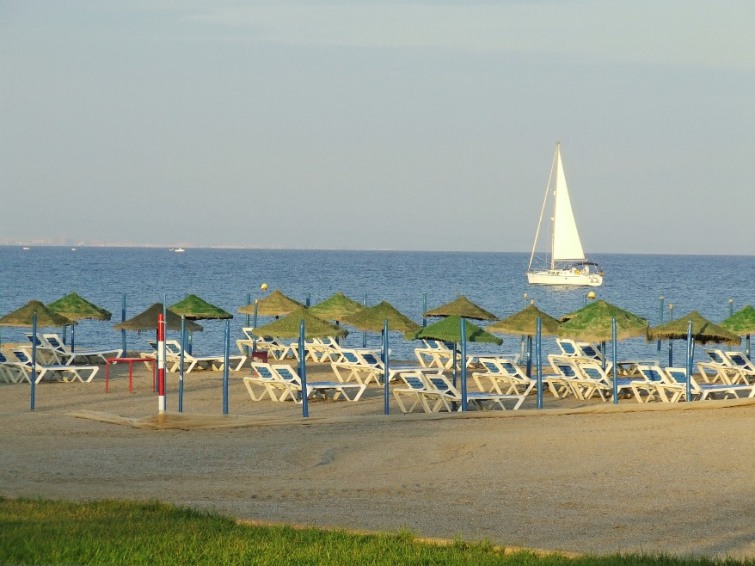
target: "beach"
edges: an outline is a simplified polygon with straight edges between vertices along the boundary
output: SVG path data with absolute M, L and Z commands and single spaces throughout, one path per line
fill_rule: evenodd
M 309 418 L 302 418 L 300 404 L 250 401 L 241 379 L 250 370 L 230 373 L 229 416 L 222 416 L 222 372 L 191 372 L 185 379 L 184 414 L 177 414 L 176 374 L 169 374 L 168 414 L 157 416 L 157 396 L 151 391 L 151 372 L 135 366 L 134 393 L 129 395 L 126 366 L 113 367 L 109 394 L 105 394 L 103 370 L 92 383 L 43 383 L 37 386 L 36 411 L 29 411 L 29 385 L 0 384 L 0 443 L 4 464 L 0 469 L 0 495 L 78 500 L 108 499 L 157 500 L 214 511 L 243 520 L 374 531 L 408 530 L 418 536 L 443 539 L 486 540 L 501 546 L 581 553 L 637 552 L 755 559 L 755 483 L 754 400 L 642 405 L 624 399 L 616 406 L 598 401 L 556 400 L 546 394 L 544 410 L 536 410 L 534 394 L 519 411 L 402 415 L 393 401 L 390 416 L 383 415 L 383 389 L 372 385 L 360 402 L 311 401 Z M 309 364 L 308 379 L 333 379 L 329 365 Z

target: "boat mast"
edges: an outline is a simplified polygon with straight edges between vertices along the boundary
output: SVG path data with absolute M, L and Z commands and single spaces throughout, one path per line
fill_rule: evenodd
M 556 215 L 558 208 L 557 201 L 559 197 L 558 192 L 558 184 L 556 181 L 553 188 L 554 202 L 553 213 L 551 217 L 551 246 L 550 267 L 551 271 L 555 269 L 555 237 Z M 555 154 L 550 176 L 553 177 L 553 172 L 558 170 L 560 159 L 560 142 L 557 142 Z
M 554 171 L 556 166 L 556 157 L 558 154 L 558 149 L 560 142 L 557 145 L 557 149 L 548 179 L 542 204 L 538 223 L 532 249 L 528 268 L 529 272 L 531 269 L 538 242 L 544 213 L 548 198 Z M 553 267 L 553 223 L 554 219 L 551 218 L 552 225 L 551 230 L 551 270 Z

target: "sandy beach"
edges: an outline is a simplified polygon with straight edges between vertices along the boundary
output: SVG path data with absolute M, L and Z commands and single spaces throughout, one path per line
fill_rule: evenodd
M 104 371 L 91 383 L 41 383 L 37 388 L 36 411 L 29 411 L 29 385 L 0 385 L 0 445 L 4 465 L 0 467 L 0 494 L 10 497 L 37 497 L 83 500 L 110 498 L 138 500 L 153 499 L 215 511 L 241 519 L 376 531 L 407 529 L 422 537 L 491 541 L 504 546 L 589 553 L 642 552 L 755 559 L 755 441 L 755 400 L 705 402 L 667 406 L 622 400 L 618 407 L 598 401 L 558 401 L 546 394 L 545 409 L 538 411 L 532 395 L 520 411 L 401 415 L 394 401 L 391 415 L 384 417 L 382 390 L 372 385 L 360 402 L 312 401 L 308 420 L 301 417 L 301 407 L 292 403 L 251 402 L 240 378 L 250 370 L 231 374 L 230 416 L 222 417 L 222 372 L 195 372 L 186 376 L 184 414 L 177 414 L 176 374 L 169 374 L 168 415 L 157 417 L 157 397 L 151 390 L 151 376 L 144 367 L 135 368 L 135 392 L 129 395 L 126 366 L 115 366 L 108 395 L 104 389 Z M 309 379 L 332 379 L 330 366 L 311 364 Z

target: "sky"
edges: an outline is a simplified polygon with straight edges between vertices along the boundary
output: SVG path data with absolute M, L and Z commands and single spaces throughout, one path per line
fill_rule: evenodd
M 36 242 L 284 248 L 530 252 L 556 143 L 560 142 L 572 203 L 585 250 L 594 253 L 753 254 L 755 193 L 755 4 L 749 0 L 541 0 L 364 2 L 360 0 L 258 2 L 137 0 L 123 2 L 4 0 L 0 2 L 0 171 L 0 243 Z

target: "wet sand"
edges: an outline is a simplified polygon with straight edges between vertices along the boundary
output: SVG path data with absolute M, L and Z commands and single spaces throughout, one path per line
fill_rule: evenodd
M 128 394 L 126 366 L 115 366 L 109 395 L 104 393 L 104 371 L 91 383 L 41 383 L 37 388 L 36 411 L 29 411 L 29 385 L 0 385 L 0 445 L 4 465 L 0 467 L 0 495 L 85 500 L 108 498 L 165 501 L 219 512 L 242 519 L 375 531 L 407 529 L 422 537 L 489 541 L 504 546 L 591 553 L 642 552 L 755 559 L 755 404 L 755 400 L 643 406 L 625 399 L 617 407 L 597 401 L 555 400 L 546 393 L 544 410 L 537 411 L 533 395 L 520 411 L 430 415 L 402 415 L 392 400 L 390 416 L 384 416 L 382 390 L 372 385 L 360 402 L 311 401 L 309 419 L 302 418 L 300 404 L 250 401 L 241 379 L 249 369 L 230 375 L 230 416 L 222 417 L 222 373 L 194 372 L 186 376 L 183 415 L 177 415 L 177 375 L 169 374 L 168 414 L 157 418 L 157 397 L 151 390 L 151 375 L 142 367 L 136 368 L 134 394 Z M 311 364 L 309 379 L 333 379 L 329 366 Z

